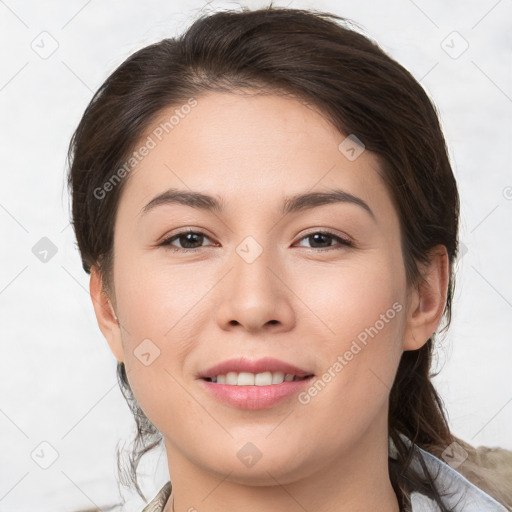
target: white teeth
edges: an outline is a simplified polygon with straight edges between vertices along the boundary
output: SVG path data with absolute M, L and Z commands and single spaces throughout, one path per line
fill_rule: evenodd
M 255 381 L 255 377 L 254 374 L 249 373 L 245 372 L 242 372 L 238 374 L 238 379 L 237 384 L 240 385 L 254 385 Z M 227 382 L 229 383 L 233 383 L 233 380 L 237 379 L 237 375 L 235 372 L 231 372 L 227 374 Z
M 279 384 L 283 382 L 285 377 L 285 376 L 283 372 L 276 372 L 272 373 L 272 384 Z
M 274 384 L 280 384 L 284 382 L 289 382 L 300 379 L 291 374 L 285 374 L 282 372 L 272 372 L 269 371 L 256 374 L 248 372 L 229 372 L 225 375 L 221 375 L 211 378 L 211 381 L 215 383 L 232 385 L 245 386 L 253 385 L 260 386 L 264 386 Z

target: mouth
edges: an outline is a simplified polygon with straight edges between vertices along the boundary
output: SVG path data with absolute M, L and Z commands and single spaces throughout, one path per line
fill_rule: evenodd
M 225 384 L 235 386 L 263 386 L 278 385 L 287 382 L 294 382 L 306 380 L 315 376 L 313 374 L 305 375 L 299 375 L 281 372 L 272 372 L 268 371 L 255 374 L 248 372 L 229 372 L 225 374 L 221 374 L 211 377 L 203 377 L 202 380 L 217 384 Z
M 285 383 L 302 381 L 315 377 L 312 372 L 285 361 L 270 357 L 266 357 L 256 360 L 251 360 L 244 356 L 223 361 L 211 367 L 200 372 L 196 377 L 209 383 L 218 384 L 224 384 L 230 386 L 264 386 L 281 385 Z
M 205 392 L 215 399 L 224 404 L 237 409 L 252 410 L 265 410 L 286 403 L 293 407 L 295 402 L 289 401 L 308 386 L 315 376 L 311 374 L 305 375 L 287 374 L 276 371 L 272 372 L 268 371 L 254 374 L 249 372 L 230 372 L 210 377 L 203 376 L 199 379 Z

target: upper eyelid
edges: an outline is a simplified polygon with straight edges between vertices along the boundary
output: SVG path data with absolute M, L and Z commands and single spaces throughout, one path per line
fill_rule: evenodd
M 172 239 L 176 239 L 182 236 L 190 233 L 195 234 L 199 234 L 203 235 L 212 241 L 212 237 L 206 232 L 198 228 L 199 229 L 186 228 L 171 235 L 163 237 L 162 242 L 163 243 L 168 241 Z

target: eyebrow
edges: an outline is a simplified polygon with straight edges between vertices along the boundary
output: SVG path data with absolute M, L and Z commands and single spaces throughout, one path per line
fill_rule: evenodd
M 311 192 L 293 195 L 285 198 L 282 207 L 281 214 L 286 215 L 324 205 L 336 203 L 345 203 L 357 205 L 362 208 L 376 221 L 376 217 L 374 213 L 366 202 L 360 198 L 340 189 L 333 189 L 326 192 Z M 222 199 L 199 192 L 174 189 L 169 189 L 155 197 L 141 209 L 142 216 L 159 205 L 180 204 L 201 210 L 222 213 L 225 208 L 225 204 Z

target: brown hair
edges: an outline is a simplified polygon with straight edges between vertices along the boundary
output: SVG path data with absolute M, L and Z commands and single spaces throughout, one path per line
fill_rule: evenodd
M 95 194 L 129 158 L 143 134 L 164 108 L 187 103 L 188 99 L 213 91 L 227 92 L 244 89 L 291 95 L 319 109 L 342 134 L 355 134 L 382 162 L 381 172 L 400 219 L 402 249 L 409 288 L 418 286 L 421 280 L 420 264 L 428 262 L 430 249 L 439 244 L 446 246 L 450 264 L 450 275 L 442 332 L 450 325 L 455 263 L 458 249 L 459 197 L 435 107 L 414 77 L 368 38 L 355 30 L 347 19 L 330 13 L 270 7 L 264 9 L 220 12 L 201 16 L 178 38 L 166 39 L 137 51 L 113 72 L 92 98 L 71 141 L 68 155 L 70 166 L 68 181 L 73 198 L 72 211 L 73 223 L 84 269 L 96 266 L 101 273 L 107 294 L 112 295 L 113 241 L 115 216 L 120 196 L 127 177 L 100 199 Z M 450 432 L 441 401 L 431 381 L 431 366 L 434 343 L 433 337 L 420 349 L 403 353 L 389 398 L 389 434 L 399 452 L 397 460 L 390 459 L 390 477 L 395 491 L 406 496 L 413 488 L 433 496 L 442 510 L 446 510 L 429 474 L 404 477 L 413 451 L 401 440 L 400 433 L 430 452 L 439 454 L 455 440 Z M 137 482 L 137 467 L 142 456 L 162 441 L 162 436 L 140 409 L 131 390 L 123 363 L 118 363 L 118 380 L 134 416 L 138 429 L 129 461 L 129 476 L 138 493 L 143 497 Z

